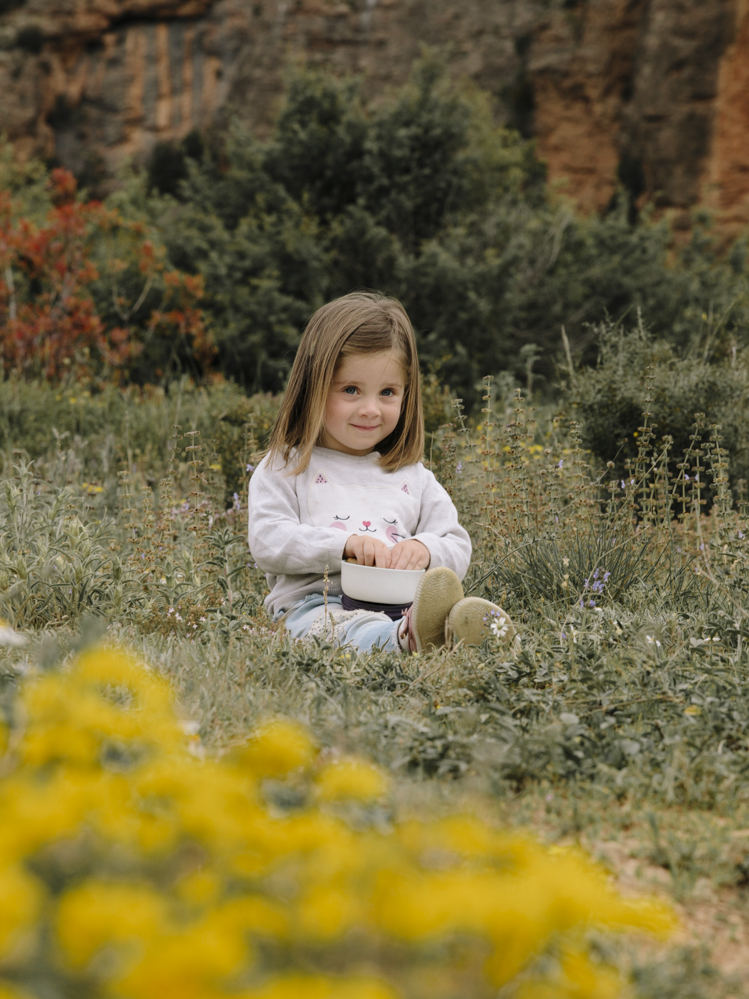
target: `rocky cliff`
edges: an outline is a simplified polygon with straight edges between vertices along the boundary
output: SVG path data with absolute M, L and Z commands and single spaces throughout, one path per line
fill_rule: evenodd
M 719 210 L 725 224 L 734 228 L 749 222 L 749 0 L 322 0 L 0 0 L 0 127 L 24 154 L 43 153 L 105 187 L 124 159 L 146 159 L 156 141 L 181 138 L 195 127 L 205 127 L 230 108 L 256 128 L 267 129 L 281 93 L 284 65 L 295 56 L 365 75 L 367 92 L 374 97 L 404 80 L 423 43 L 448 49 L 454 73 L 467 75 L 496 96 L 498 118 L 535 137 L 550 174 L 584 209 L 605 208 L 620 180 L 637 197 L 684 210 L 701 201 Z

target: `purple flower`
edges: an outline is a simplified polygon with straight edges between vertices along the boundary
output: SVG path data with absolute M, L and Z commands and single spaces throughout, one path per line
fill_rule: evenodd
M 463 469 L 462 466 L 462 462 L 459 461 L 456 467 L 456 472 L 461 473 Z
M 246 470 L 249 474 L 250 473 L 254 471 L 255 466 L 251 464 L 247 464 L 246 466 Z
M 559 468 L 563 468 L 563 459 L 560 459 L 557 466 Z
M 626 485 L 624 480 L 621 480 L 620 486 L 621 484 L 621 488 L 623 491 L 626 487 Z

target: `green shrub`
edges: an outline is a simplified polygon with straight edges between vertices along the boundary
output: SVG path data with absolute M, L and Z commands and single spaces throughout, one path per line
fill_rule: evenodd
M 703 414 L 702 448 L 709 443 L 710 426 L 718 423 L 723 444 L 729 451 L 729 471 L 732 483 L 749 478 L 749 410 L 747 406 L 747 387 L 749 376 L 745 352 L 715 357 L 698 348 L 679 352 L 670 342 L 655 337 L 641 324 L 629 331 L 609 322 L 596 330 L 599 353 L 597 366 L 576 371 L 567 395 L 581 417 L 583 444 L 603 462 L 612 461 L 618 473 L 624 478 L 637 458 L 642 439 L 643 413 L 649 411 L 648 423 L 654 432 L 656 450 L 661 449 L 665 437 L 672 441 L 669 460 L 673 473 L 692 443 L 696 414 Z
M 356 288 L 378 288 L 403 300 L 417 330 L 422 361 L 472 406 L 477 402 L 476 384 L 487 371 L 525 376 L 522 348 L 536 352 L 537 384 L 550 387 L 563 324 L 575 350 L 586 362 L 595 359 L 595 341 L 590 325 L 640 308 L 660 335 L 681 344 L 705 332 L 704 314 L 714 316 L 730 338 L 743 343 L 748 322 L 745 252 L 738 243 L 724 259 L 719 253 L 706 218 L 699 217 L 690 243 L 675 253 L 667 219 L 655 223 L 645 212 L 633 226 L 624 201 L 607 215 L 582 217 L 544 186 L 544 167 L 535 159 L 533 147 L 513 132 L 494 125 L 487 95 L 450 82 L 433 58 L 416 65 L 410 82 L 388 100 L 370 108 L 362 103 L 357 82 L 303 69 L 293 74 L 274 134 L 264 143 L 236 125 L 186 156 L 188 179 L 178 187 L 178 199 L 146 199 L 177 268 L 203 275 L 220 370 L 255 391 L 282 388 L 301 330 L 311 313 L 325 301 Z

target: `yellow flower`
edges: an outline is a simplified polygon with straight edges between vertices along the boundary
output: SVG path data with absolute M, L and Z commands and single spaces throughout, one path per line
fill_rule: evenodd
M 319 884 L 296 902 L 297 926 L 298 932 L 304 937 L 320 940 L 330 939 L 339 936 L 353 924 L 361 914 L 361 906 L 348 884 L 337 888 L 331 885 Z
M 83 968 L 99 950 L 109 945 L 136 944 L 151 939 L 161 931 L 167 915 L 166 900 L 155 890 L 147 886 L 97 882 L 87 882 L 63 895 L 58 907 L 56 929 L 58 941 L 71 966 L 75 968 Z
M 21 868 L 14 866 L 0 868 L 0 957 L 7 956 L 21 937 L 31 929 L 39 914 L 43 893 L 39 882 Z
M 279 944 L 263 947 L 268 960 L 295 950 L 308 956 L 310 975 L 282 974 L 271 962 L 265 984 L 233 995 L 242 999 L 395 999 L 396 992 L 376 978 L 340 978 L 313 973 L 327 962 L 326 946 L 353 930 L 368 954 L 378 955 L 381 937 L 396 938 L 404 956 L 408 945 L 427 942 L 442 954 L 436 966 L 452 974 L 451 949 L 442 945 L 457 934 L 484 941 L 492 949 L 483 971 L 486 986 L 512 984 L 537 956 L 559 954 L 545 978 L 525 981 L 522 999 L 613 999 L 620 985 L 612 970 L 591 960 L 585 948 L 569 949 L 589 927 L 666 934 L 676 925 L 672 912 L 658 902 L 624 900 L 602 870 L 576 849 L 548 849 L 529 836 L 496 830 L 470 815 L 396 824 L 387 832 L 355 828 L 322 804 L 344 800 L 374 801 L 388 791 L 384 772 L 362 760 L 350 759 L 324 766 L 313 780 L 317 804 L 279 816 L 266 804 L 262 779 L 296 773 L 295 782 L 306 787 L 317 751 L 307 731 L 282 718 L 263 725 L 249 744 L 228 757 L 199 760 L 190 755 L 173 710 L 170 689 L 162 679 L 121 652 L 102 650 L 83 655 L 68 672 L 29 679 L 22 690 L 24 733 L 0 788 L 0 957 L 28 953 L 45 901 L 43 885 L 25 870 L 24 861 L 37 856 L 68 879 L 93 869 L 97 875 L 65 892 L 52 910 L 56 947 L 72 972 L 100 977 L 102 993 L 142 999 L 216 999 L 253 970 L 254 944 L 270 937 Z
M 248 961 L 250 954 L 241 932 L 230 932 L 222 922 L 210 913 L 206 918 L 186 927 L 164 927 L 161 934 L 144 939 L 145 949 L 141 958 L 119 979 L 117 993 L 141 999 L 203 999 L 207 995 L 215 995 L 221 982 Z
M 33 999 L 29 993 L 24 990 L 20 990 L 13 986 L 0 983 L 0 999 Z
M 279 777 L 299 769 L 308 767 L 314 758 L 315 752 L 314 744 L 306 730 L 300 724 L 284 719 L 277 719 L 265 724 L 256 732 L 252 741 L 237 754 L 241 762 L 257 777 Z
M 318 798 L 323 801 L 331 801 L 345 799 L 368 801 L 381 797 L 388 789 L 387 779 L 380 769 L 366 762 L 353 759 L 333 763 L 323 768 L 316 779 Z

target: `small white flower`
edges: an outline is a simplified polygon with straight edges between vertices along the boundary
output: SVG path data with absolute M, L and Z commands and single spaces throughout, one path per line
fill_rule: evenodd
M 490 629 L 496 638 L 500 639 L 505 637 L 509 629 L 506 623 L 506 619 L 503 617 L 496 621 L 492 621 L 490 625 Z

